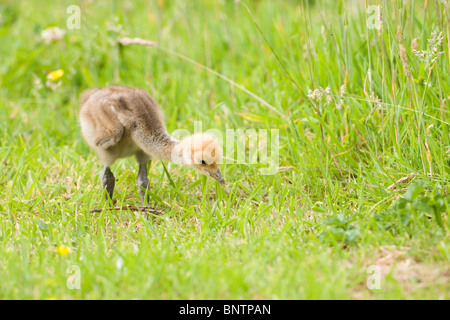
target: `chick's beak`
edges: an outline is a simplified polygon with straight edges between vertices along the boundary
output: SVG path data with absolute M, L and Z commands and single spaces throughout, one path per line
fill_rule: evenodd
M 209 172 L 211 177 L 213 178 L 217 181 L 224 186 L 225 186 L 225 182 L 222 176 L 220 169 L 219 169 L 215 172 Z

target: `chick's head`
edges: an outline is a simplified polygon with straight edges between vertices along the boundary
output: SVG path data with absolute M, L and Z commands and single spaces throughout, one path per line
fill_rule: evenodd
M 209 134 L 199 133 L 190 136 L 184 139 L 180 143 L 181 148 L 178 151 L 179 155 L 182 155 L 183 163 L 216 180 L 223 185 L 226 185 L 220 170 L 219 165 L 222 161 L 223 153 L 222 148 L 215 137 Z

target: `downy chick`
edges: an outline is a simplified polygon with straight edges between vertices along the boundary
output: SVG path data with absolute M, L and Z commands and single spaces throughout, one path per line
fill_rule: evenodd
M 141 201 L 144 205 L 146 191 L 149 187 L 149 181 L 147 175 L 147 164 L 152 159 L 159 159 L 189 166 L 225 185 L 219 166 L 223 156 L 221 147 L 212 135 L 204 134 L 195 134 L 179 141 L 169 135 L 164 123 L 164 115 L 156 102 L 146 91 L 122 86 L 110 86 L 105 88 L 86 90 L 81 97 L 80 119 L 82 134 L 87 142 L 97 153 L 104 166 L 101 172 L 101 182 L 107 199 L 112 199 L 115 183 L 115 179 L 110 167 L 118 158 L 135 156 L 139 165 L 137 180 Z

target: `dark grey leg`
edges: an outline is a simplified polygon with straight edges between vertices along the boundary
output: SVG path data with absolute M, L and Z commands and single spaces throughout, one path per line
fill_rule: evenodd
M 147 175 L 147 166 L 148 162 L 144 163 L 140 163 L 139 166 L 139 170 L 136 181 L 139 188 L 138 192 L 140 196 L 142 205 L 144 206 L 146 202 L 148 203 L 150 199 L 149 195 L 148 194 L 146 195 L 147 190 L 149 190 L 149 181 Z
M 102 186 L 105 191 L 105 196 L 106 200 L 110 199 L 112 200 L 113 193 L 115 184 L 115 178 L 109 167 L 105 166 L 104 167 L 101 172 L 101 180 Z
M 139 152 L 136 154 L 136 158 L 139 165 L 139 170 L 136 181 L 138 186 L 138 190 L 140 197 L 142 205 L 143 206 L 145 206 L 146 202 L 149 203 L 150 198 L 148 194 L 146 195 L 148 189 L 149 191 L 149 181 L 147 175 L 147 168 L 148 164 L 150 161 L 150 157 L 146 154 L 143 152 Z

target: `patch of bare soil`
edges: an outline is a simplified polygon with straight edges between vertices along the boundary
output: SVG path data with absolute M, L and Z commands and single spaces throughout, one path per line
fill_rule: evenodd
M 435 265 L 418 261 L 407 254 L 410 248 L 393 246 L 385 246 L 376 249 L 374 259 L 369 259 L 365 267 L 374 266 L 371 270 L 376 270 L 380 276 L 380 289 L 369 289 L 367 281 L 368 277 L 373 276 L 376 272 L 367 273 L 367 278 L 350 292 L 351 296 L 356 299 L 363 299 L 368 297 L 367 292 L 369 296 L 373 296 L 374 291 L 382 291 L 392 289 L 390 285 L 386 283 L 386 277 L 393 278 L 406 294 L 411 293 L 416 290 L 441 284 L 446 284 L 450 286 L 450 266 Z M 439 299 L 444 299 L 444 296 L 440 296 Z

